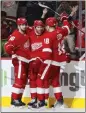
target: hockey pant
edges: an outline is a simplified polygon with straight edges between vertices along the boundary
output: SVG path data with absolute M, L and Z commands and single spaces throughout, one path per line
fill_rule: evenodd
M 61 88 L 59 80 L 60 72 L 60 67 L 55 66 L 51 65 L 49 71 L 49 72 L 46 76 L 44 81 L 45 93 L 45 99 L 47 100 L 49 97 L 49 90 L 50 84 L 53 88 L 53 91 L 56 99 L 58 100 L 58 99 L 62 98 L 62 95 Z
M 33 67 L 33 62 L 30 63 L 30 64 L 28 77 L 30 81 L 29 80 L 30 86 L 30 91 L 31 97 L 32 99 L 37 98 L 37 86 L 36 82 L 37 78 L 37 72 L 39 72 L 35 69 L 34 68 L 36 67 Z
M 27 84 L 28 76 L 28 63 L 23 62 L 19 60 L 16 58 L 15 57 L 12 61 L 12 63 L 14 66 L 14 77 L 15 77 L 13 86 L 12 87 L 12 91 L 11 98 L 14 99 L 21 99 L 25 88 L 26 82 Z
M 44 96 L 44 89 L 45 91 L 44 86 L 44 80 L 41 79 L 42 75 L 42 74 L 46 68 L 47 66 L 47 65 L 43 63 L 44 64 L 40 63 L 39 67 L 37 64 L 36 67 L 33 67 L 33 63 L 34 62 L 30 63 L 30 71 L 29 75 L 30 79 L 30 88 L 31 98 L 34 99 L 32 98 L 37 98 L 39 100 L 44 100 L 45 99 Z M 35 68 L 35 69 L 34 70 L 34 68 Z

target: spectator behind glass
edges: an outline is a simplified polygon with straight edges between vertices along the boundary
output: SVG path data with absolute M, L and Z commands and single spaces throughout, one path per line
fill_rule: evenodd
M 28 2 L 24 1 L 20 1 L 19 4 L 17 13 L 17 17 L 21 17 L 21 16 L 26 18 L 28 22 L 29 25 L 32 26 L 35 19 L 36 20 L 40 20 L 41 18 L 42 13 L 44 8 L 39 6 L 38 3 L 40 2 L 36 1 L 26 1 Z M 50 7 L 54 10 L 55 10 L 56 3 L 54 0 L 53 2 L 51 1 L 45 2 L 47 1 L 42 1 L 41 3 L 46 5 Z M 48 10 L 48 12 L 45 17 L 44 19 L 45 19 L 49 17 L 54 16 L 54 13 L 50 10 Z
M 77 31 L 77 36 L 76 39 L 77 37 L 76 44 L 76 48 L 79 49 L 81 45 L 81 48 L 85 48 L 85 13 L 84 15 L 82 10 L 82 28 L 80 29 L 84 32 L 79 33 L 81 32 L 78 30 Z M 81 35 L 81 42 L 80 44 L 79 38 Z M 79 24 L 79 22 L 77 23 Z M 78 26 L 79 26 L 80 25 L 78 25 Z M 80 35 L 80 36 L 79 37 L 79 35 Z
M 7 39 L 7 38 L 9 34 L 8 33 L 7 26 L 8 26 L 6 21 L 6 17 L 7 15 L 5 11 L 1 11 L 1 39 Z
M 42 12 L 43 8 L 38 5 L 38 2 L 34 2 L 28 1 L 27 8 L 26 17 L 28 21 L 28 24 L 32 26 L 34 21 L 35 20 L 39 20 L 41 17 Z
M 6 12 L 5 11 L 1 11 L 1 39 L 7 39 L 8 36 L 13 32 L 16 27 L 16 24 L 13 20 L 12 22 L 12 17 L 7 16 Z M 10 21 L 10 19 L 11 19 L 11 20 Z

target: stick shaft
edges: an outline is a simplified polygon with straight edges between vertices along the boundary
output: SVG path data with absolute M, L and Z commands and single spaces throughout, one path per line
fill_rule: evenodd
M 49 9 L 52 11 L 60 17 L 61 17 L 60 14 L 55 11 L 49 7 L 45 5 L 46 6 L 43 5 L 43 7 L 45 7 Z M 74 25 L 74 27 L 81 31 L 82 33 L 86 33 L 84 32 L 80 29 L 74 24 L 70 23 L 73 25 Z M 42 4 L 40 4 L 41 5 L 42 7 Z

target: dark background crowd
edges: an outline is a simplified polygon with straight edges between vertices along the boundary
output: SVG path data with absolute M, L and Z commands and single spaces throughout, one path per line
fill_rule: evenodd
M 84 16 L 84 22 L 83 22 L 84 24 L 80 24 L 83 26 L 80 26 L 82 30 L 83 27 L 85 27 L 85 11 L 84 13 L 85 9 L 85 1 L 80 1 L 80 4 L 79 1 L 64 1 L 66 2 L 62 1 L 17 1 L 14 3 L 18 5 L 16 12 L 16 17 L 10 16 L 4 11 L 1 8 L 1 55 L 2 57 L 6 57 L 9 56 L 5 53 L 4 48 L 4 44 L 7 40 L 9 35 L 16 29 L 16 19 L 19 17 L 25 17 L 27 20 L 29 25 L 32 26 L 34 21 L 34 20 L 39 19 L 41 19 L 41 17 L 43 13 L 44 7 L 39 6 L 38 3 L 41 2 L 42 4 L 47 6 L 51 8 L 52 9 L 51 11 L 50 9 L 47 9 L 47 12 L 44 18 L 46 21 L 46 18 L 51 17 L 56 17 L 59 21 L 59 16 L 54 12 L 55 11 L 56 11 L 56 12 L 60 14 L 65 11 L 68 15 L 69 15 L 71 11 L 71 7 L 76 6 L 74 5 L 79 5 L 79 8 L 76 14 L 75 15 L 74 17 L 73 15 L 73 20 L 77 20 L 80 21 L 80 15 L 83 17 L 81 18 L 82 20 Z M 80 9 L 80 5 L 81 3 L 81 7 Z M 55 10 L 53 12 L 52 10 Z M 82 48 L 81 45 L 80 48 Z M 85 50 L 80 50 L 83 51 Z M 10 8 L 10 5 L 9 6 Z

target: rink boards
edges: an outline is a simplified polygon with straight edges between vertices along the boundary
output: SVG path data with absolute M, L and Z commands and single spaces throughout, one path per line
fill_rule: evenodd
M 71 61 L 70 63 L 66 65 L 62 65 L 61 69 L 61 73 L 60 75 L 62 91 L 64 98 L 65 103 L 70 107 L 73 108 L 85 108 L 85 61 Z M 13 66 L 10 59 L 6 60 L 7 59 L 3 59 L 2 61 L 1 59 L 1 82 L 2 80 L 1 87 L 1 95 L 2 97 L 1 96 L 2 103 L 1 101 L 1 106 L 10 106 L 10 97 L 12 89 L 12 86 L 14 78 Z M 23 100 L 26 104 L 27 103 L 30 101 L 30 91 L 29 86 L 27 83 L 23 96 Z M 50 96 L 48 106 L 50 106 L 55 101 L 52 87 L 50 87 Z

